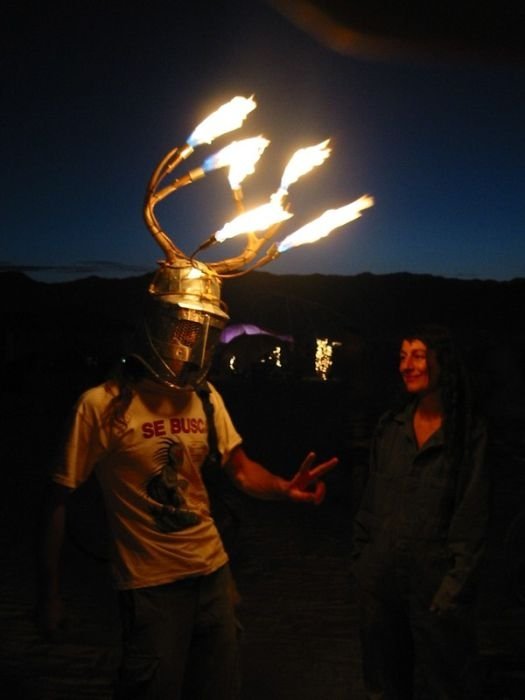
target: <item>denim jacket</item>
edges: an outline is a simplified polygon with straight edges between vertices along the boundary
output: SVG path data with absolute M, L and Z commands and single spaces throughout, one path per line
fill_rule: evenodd
M 479 420 L 474 424 L 468 457 L 459 465 L 452 464 L 445 450 L 443 431 L 439 428 L 422 447 L 418 449 L 413 430 L 413 416 L 415 404 L 411 403 L 398 413 L 389 412 L 380 420 L 372 444 L 368 479 L 362 501 L 354 521 L 353 554 L 356 561 L 367 548 L 367 561 L 374 561 L 375 575 L 381 575 L 380 570 L 389 566 L 393 552 L 404 551 L 419 559 L 438 553 L 445 562 L 442 568 L 443 577 L 440 584 L 451 598 L 457 597 L 469 582 L 478 565 L 484 549 L 488 519 L 489 484 L 485 460 L 487 434 L 484 422 Z

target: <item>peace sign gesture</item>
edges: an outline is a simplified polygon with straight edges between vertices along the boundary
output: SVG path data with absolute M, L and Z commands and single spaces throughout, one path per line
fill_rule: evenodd
M 321 478 L 338 464 L 338 459 L 334 457 L 315 466 L 316 454 L 313 452 L 309 452 L 296 474 L 288 484 L 287 491 L 290 499 L 296 501 L 313 503 L 318 506 L 323 500 L 326 492 L 326 487 Z

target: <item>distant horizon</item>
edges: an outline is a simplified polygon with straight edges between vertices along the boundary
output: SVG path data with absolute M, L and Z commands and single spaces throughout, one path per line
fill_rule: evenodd
M 129 265 L 112 261 L 81 261 L 68 265 L 50 265 L 12 264 L 5 262 L 0 262 L 0 274 L 11 272 L 18 272 L 37 282 L 41 282 L 49 284 L 79 281 L 93 277 L 104 279 L 124 279 L 144 276 L 153 273 L 157 268 L 153 266 L 147 266 Z M 525 279 L 525 276 L 519 276 L 503 278 L 483 277 L 474 275 L 442 274 L 431 272 L 404 270 L 378 272 L 369 270 L 348 273 L 320 272 L 281 272 L 272 269 L 256 270 L 254 272 L 264 272 L 278 277 L 295 276 L 301 276 L 305 277 L 318 275 L 330 277 L 355 277 L 361 275 L 384 276 L 407 275 L 455 280 L 503 283 L 508 283 Z

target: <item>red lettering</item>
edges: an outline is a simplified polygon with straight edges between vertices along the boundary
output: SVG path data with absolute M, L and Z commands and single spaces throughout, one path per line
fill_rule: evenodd
M 142 426 L 142 433 L 144 438 L 150 438 L 154 436 L 154 433 L 153 424 L 149 422 L 148 423 L 144 423 Z
M 205 433 L 207 429 L 205 421 L 201 418 L 184 418 L 172 417 L 169 421 L 169 426 L 166 425 L 164 420 L 160 419 L 153 422 L 146 422 L 141 426 L 143 438 L 147 439 L 160 436 L 166 436 L 168 427 L 170 434 L 191 433 Z
M 155 436 L 164 436 L 166 435 L 166 431 L 164 425 L 164 420 L 160 419 L 153 422 L 154 432 L 155 430 Z
M 169 429 L 171 434 L 190 433 L 206 433 L 206 426 L 205 421 L 201 418 L 180 418 L 172 417 L 169 422 Z

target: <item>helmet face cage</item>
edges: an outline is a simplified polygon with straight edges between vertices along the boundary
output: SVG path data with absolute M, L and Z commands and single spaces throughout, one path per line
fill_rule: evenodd
M 210 367 L 214 350 L 219 340 L 221 331 L 225 324 L 225 320 L 207 312 L 195 309 L 191 309 L 166 301 L 161 298 L 150 299 L 144 323 L 147 351 L 141 358 L 144 363 L 157 380 L 171 387 L 182 389 L 192 389 L 203 381 Z
M 188 261 L 180 261 L 176 264 L 162 263 L 149 286 L 142 325 L 137 340 L 137 350 L 134 354 L 142 363 L 155 380 L 171 388 L 189 390 L 196 388 L 203 382 L 211 365 L 214 350 L 220 339 L 220 334 L 229 319 L 226 307 L 220 298 L 221 281 L 212 271 L 202 264 Z

